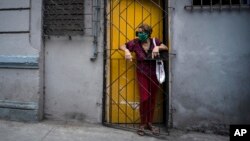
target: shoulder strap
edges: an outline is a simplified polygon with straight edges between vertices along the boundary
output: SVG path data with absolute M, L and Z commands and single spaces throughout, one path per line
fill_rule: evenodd
M 153 38 L 153 43 L 155 47 L 156 45 L 155 38 Z

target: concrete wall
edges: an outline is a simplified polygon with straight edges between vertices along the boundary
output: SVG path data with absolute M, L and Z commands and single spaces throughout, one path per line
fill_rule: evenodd
M 0 117 L 10 119 L 16 120 L 33 121 L 37 120 L 42 116 L 38 112 L 42 106 L 39 106 L 40 101 L 42 98 L 42 83 L 41 77 L 42 63 L 39 58 L 40 56 L 42 43 L 41 40 L 41 12 L 42 2 L 39 0 L 1 0 L 0 5 L 0 74 Z M 38 69 L 40 66 L 40 70 Z
M 87 0 L 84 7 L 85 21 L 84 25 L 86 30 L 84 36 L 73 36 L 71 40 L 67 37 L 51 37 L 45 40 L 45 111 L 45 118 L 57 120 L 72 121 L 76 120 L 81 121 L 99 123 L 101 122 L 102 108 L 103 82 L 103 54 L 102 54 L 104 46 L 103 41 L 103 23 L 103 19 L 100 19 L 99 27 L 93 27 L 92 18 L 93 9 L 91 0 Z M 96 61 L 91 61 L 90 59 L 93 55 L 95 49 L 93 44 L 94 38 L 92 32 L 89 32 L 94 28 L 98 31 L 98 55 Z M 103 8 L 101 8 L 100 17 L 103 17 Z
M 219 131 L 224 129 L 224 125 L 250 123 L 250 72 L 250 50 L 249 46 L 250 36 L 250 13 L 249 9 L 245 10 L 225 10 L 219 11 L 215 9 L 212 13 L 208 10 L 191 12 L 183 7 L 191 4 L 191 0 L 170 0 L 170 6 L 176 8 L 171 13 L 171 35 L 172 49 L 177 55 L 172 60 L 172 79 L 173 77 L 172 91 L 173 121 L 174 127 L 186 129 Z

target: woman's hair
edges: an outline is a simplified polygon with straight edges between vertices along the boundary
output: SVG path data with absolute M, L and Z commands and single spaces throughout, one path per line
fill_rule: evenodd
M 152 30 L 151 26 L 150 26 L 147 24 L 143 24 L 138 27 L 140 28 L 145 32 L 149 34 L 149 38 L 152 32 Z

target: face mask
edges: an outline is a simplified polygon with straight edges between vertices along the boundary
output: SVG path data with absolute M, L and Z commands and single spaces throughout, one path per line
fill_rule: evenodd
M 138 32 L 138 37 L 140 41 L 145 42 L 148 38 L 148 34 L 144 32 L 140 32 L 139 34 Z

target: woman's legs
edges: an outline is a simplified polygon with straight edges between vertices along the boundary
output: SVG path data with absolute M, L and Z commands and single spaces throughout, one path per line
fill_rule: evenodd
M 149 85 L 148 84 L 147 77 L 143 74 L 139 72 L 137 72 L 137 76 L 139 89 L 140 95 L 140 108 L 139 106 L 140 114 L 141 122 L 139 126 L 139 128 L 137 132 L 138 134 L 142 136 L 144 135 L 144 131 L 147 124 L 148 119 L 147 112 L 148 107 L 147 102 L 147 98 L 148 100 L 149 94 L 148 89 L 147 89 Z
M 140 94 L 140 111 L 141 123 L 139 127 L 138 134 L 140 135 L 144 135 L 144 129 L 146 128 L 152 131 L 152 133 L 156 135 L 158 132 L 155 130 L 156 128 L 152 126 L 153 119 L 155 106 L 156 101 L 156 97 L 159 86 L 159 84 L 156 78 L 156 76 L 148 76 L 142 73 L 138 72 L 137 73 L 138 82 Z
M 153 122 L 153 120 L 155 108 L 157 93 L 159 88 L 159 84 L 156 78 L 156 76 L 151 76 L 150 85 L 150 90 L 151 96 L 150 96 L 148 101 L 149 105 L 149 110 L 150 108 L 149 112 L 148 117 L 148 122 L 151 123 Z
M 138 80 L 140 95 L 140 110 L 141 120 L 141 124 L 147 124 L 148 122 L 151 123 L 153 122 L 154 111 L 156 99 L 157 92 L 158 90 L 159 84 L 157 80 L 155 75 L 151 76 L 148 76 L 140 72 L 137 72 L 137 76 Z
M 155 75 L 153 76 L 151 76 L 150 87 L 151 96 L 149 99 L 150 106 L 149 104 L 150 110 L 150 114 L 148 116 L 147 129 L 148 129 L 153 133 L 151 134 L 158 135 L 159 135 L 160 131 L 159 128 L 154 127 L 152 123 L 153 123 L 154 112 L 155 108 L 156 99 L 157 93 L 159 89 L 159 83 Z
M 147 78 L 147 76 L 139 72 L 137 73 L 138 83 L 140 94 L 140 108 L 141 125 L 146 125 L 148 116 L 147 117 L 148 104 L 147 100 L 150 94 L 150 92 L 148 90 L 149 84 Z

